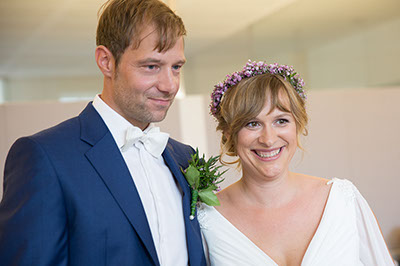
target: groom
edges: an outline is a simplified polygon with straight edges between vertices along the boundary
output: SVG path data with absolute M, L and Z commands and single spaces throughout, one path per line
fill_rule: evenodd
M 151 123 L 163 120 L 179 88 L 180 69 L 185 62 L 183 38 L 186 32 L 181 19 L 159 0 L 110 0 L 103 7 L 97 30 L 96 62 L 104 77 L 103 91 L 78 116 L 37 134 L 17 140 L 12 147 L 6 160 L 4 183 L 4 195 L 0 207 L 0 265 L 66 265 L 81 266 L 117 265 L 205 265 L 205 261 L 198 221 L 190 219 L 190 191 L 180 168 L 186 168 L 193 149 L 168 137 Z

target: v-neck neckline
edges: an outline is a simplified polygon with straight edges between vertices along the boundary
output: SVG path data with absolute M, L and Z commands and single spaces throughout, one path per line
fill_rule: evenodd
M 303 256 L 301 263 L 302 266 L 307 256 L 316 238 L 318 234 L 319 235 L 322 230 L 321 228 L 324 227 L 324 222 L 326 219 L 327 213 L 329 209 L 330 204 L 334 188 L 336 179 L 335 178 L 331 180 L 330 180 L 325 184 L 329 186 L 332 182 L 332 185 L 329 192 L 328 197 L 325 204 L 322 216 L 315 232 L 310 242 L 307 247 L 306 251 Z M 230 226 L 244 239 L 252 246 L 256 248 L 259 252 L 271 262 L 278 266 L 278 264 L 265 252 L 258 246 L 249 238 L 242 232 L 236 227 L 215 208 L 216 207 L 211 206 L 210 208 L 214 211 L 216 212 L 217 216 L 218 216 Z

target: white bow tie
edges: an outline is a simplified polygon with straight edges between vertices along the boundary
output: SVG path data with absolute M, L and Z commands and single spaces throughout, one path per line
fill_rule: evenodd
M 159 157 L 164 150 L 167 144 L 169 138 L 169 134 L 161 132 L 159 127 L 152 127 L 146 132 L 144 132 L 137 127 L 130 127 L 126 132 L 125 143 L 120 150 L 125 151 L 131 147 L 137 142 L 141 142 L 149 153 L 155 157 Z

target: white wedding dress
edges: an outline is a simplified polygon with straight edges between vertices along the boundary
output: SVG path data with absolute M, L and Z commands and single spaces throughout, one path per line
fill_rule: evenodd
M 350 181 L 333 178 L 328 184 L 333 182 L 321 221 L 307 249 L 302 261 L 301 266 L 356 265 L 394 265 L 385 243 L 374 215 L 367 203 L 357 189 Z M 202 204 L 198 211 L 198 218 L 208 253 L 209 264 L 217 266 L 252 265 L 260 266 L 265 265 L 278 265 L 265 253 L 226 219 L 213 207 Z

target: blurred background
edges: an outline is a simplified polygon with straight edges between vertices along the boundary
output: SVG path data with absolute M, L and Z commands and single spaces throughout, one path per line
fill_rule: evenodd
M 186 55 L 188 62 L 184 69 L 184 90 L 186 94 L 208 94 L 216 82 L 224 78 L 227 73 L 239 69 L 249 59 L 284 63 L 293 66 L 303 76 L 310 90 L 353 88 L 367 89 L 400 86 L 400 78 L 398 74 L 400 57 L 400 0 L 340 0 L 330 1 L 308 0 L 204 0 L 200 1 L 186 0 L 165 0 L 183 19 L 188 31 L 186 39 Z M 102 79 L 94 61 L 95 35 L 98 9 L 104 0 L 38 0 L 34 1 L 16 0 L 10 1 L 0 0 L 0 100 L 4 102 L 28 101 L 92 99 L 102 88 Z
M 310 134 L 303 142 L 307 153 L 296 155 L 293 170 L 317 176 L 347 178 L 354 182 L 370 204 L 380 223 L 383 233 L 394 256 L 400 253 L 400 213 L 398 193 L 400 185 L 400 176 L 397 164 L 400 160 L 400 139 L 397 134 L 400 129 L 400 65 L 400 0 L 339 0 L 331 1 L 309 0 L 201 0 L 164 0 L 168 5 L 182 17 L 188 32 L 185 42 L 185 52 L 187 63 L 184 68 L 180 93 L 166 120 L 160 124 L 171 136 L 197 147 L 209 156 L 219 153 L 219 135 L 214 130 L 215 124 L 208 114 L 209 95 L 214 84 L 224 79 L 225 75 L 242 68 L 248 59 L 292 65 L 304 79 L 309 92 Z M 4 161 L 11 144 L 20 136 L 31 134 L 75 115 L 102 89 L 102 76 L 94 61 L 95 37 L 98 10 L 104 0 L 38 0 L 34 1 L 16 0 L 10 1 L 0 0 L 0 185 L 2 181 Z M 240 174 L 232 170 L 223 186 L 227 186 L 239 178 Z

